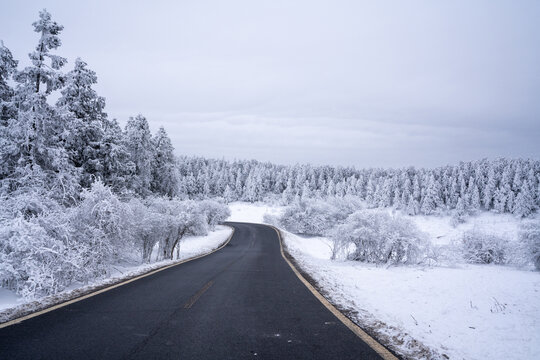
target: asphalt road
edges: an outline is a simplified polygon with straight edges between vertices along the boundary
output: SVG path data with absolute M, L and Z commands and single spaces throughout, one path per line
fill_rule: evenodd
M 378 355 L 326 309 L 300 281 L 281 256 L 278 237 L 273 229 L 262 225 L 238 223 L 230 223 L 236 231 L 229 244 L 222 249 L 208 256 L 183 264 L 0 330 L 0 359 L 341 359 L 380 359 Z

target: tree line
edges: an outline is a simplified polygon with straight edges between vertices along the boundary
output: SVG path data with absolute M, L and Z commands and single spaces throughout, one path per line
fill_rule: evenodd
M 355 196 L 365 200 L 370 207 L 396 207 L 411 215 L 423 214 L 428 215 L 452 212 L 458 217 L 484 210 L 502 213 L 512 213 L 519 217 L 527 217 L 540 207 L 540 161 L 528 159 L 504 159 L 472 161 L 430 169 L 409 167 L 400 169 L 357 169 L 350 167 L 319 166 L 303 165 L 285 166 L 253 161 L 237 161 L 215 160 L 196 157 L 181 157 L 178 162 L 179 174 L 179 193 L 190 198 L 204 198 L 210 196 L 222 196 L 227 201 L 261 201 L 267 199 L 277 200 L 288 205 L 296 199 L 324 198 Z

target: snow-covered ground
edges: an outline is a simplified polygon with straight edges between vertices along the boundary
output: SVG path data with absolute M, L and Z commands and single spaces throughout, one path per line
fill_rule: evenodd
M 229 208 L 231 211 L 231 216 L 226 220 L 237 222 L 262 223 L 264 215 L 266 214 L 278 216 L 283 212 L 284 208 L 279 206 L 275 206 L 269 205 L 262 203 L 252 203 L 238 202 L 234 202 L 229 204 Z
M 416 267 L 377 267 L 351 261 L 330 261 L 331 252 L 328 239 L 318 237 L 306 238 L 283 232 L 288 250 L 308 273 L 312 276 L 333 302 L 343 308 L 355 311 L 359 322 L 394 344 L 404 343 L 398 347 L 400 351 L 416 357 L 414 352 L 409 352 L 413 339 L 453 359 L 540 359 L 540 277 L 538 273 L 501 266 L 461 265 L 449 268 L 435 267 L 422 268 Z
M 540 274 L 529 269 L 519 269 L 507 266 L 473 265 L 458 263 L 448 267 L 379 267 L 351 261 L 331 261 L 330 241 L 323 237 L 303 237 L 284 232 L 286 247 L 303 269 L 315 279 L 326 296 L 343 309 L 349 310 L 365 328 L 375 333 L 383 342 L 407 357 L 428 359 L 447 356 L 451 359 L 539 359 L 540 353 Z M 503 235 L 512 241 L 517 237 L 518 221 L 510 215 L 484 214 L 469 219 L 455 228 L 451 226 L 449 217 L 431 217 L 419 216 L 411 218 L 421 230 L 428 233 L 433 244 L 444 245 L 459 240 L 464 231 L 474 228 L 485 232 Z M 239 210 L 233 212 L 229 221 L 240 221 L 263 222 L 264 209 L 276 215 L 281 209 L 262 205 L 234 204 Z
M 74 284 L 61 293 L 32 301 L 26 301 L 11 291 L 0 287 L 0 322 L 6 321 L 17 308 L 26 311 L 63 301 L 79 296 L 83 293 L 99 288 L 105 285 L 111 285 L 132 277 L 190 258 L 207 253 L 219 247 L 228 239 L 232 232 L 230 227 L 220 225 L 216 227 L 215 231 L 211 232 L 206 236 L 193 236 L 184 238 L 180 244 L 180 256 L 176 259 L 176 251 L 174 260 L 156 262 L 149 264 L 129 263 L 116 264 L 110 267 L 109 277 L 100 279 L 88 284 Z
M 454 241 L 460 241 L 464 232 L 468 230 L 477 230 L 483 233 L 496 234 L 512 241 L 516 241 L 519 227 L 519 222 L 512 214 L 499 214 L 483 212 L 476 216 L 469 217 L 465 223 L 460 224 L 455 227 L 452 226 L 450 217 L 446 216 L 424 216 L 420 215 L 409 217 L 421 230 L 429 235 L 432 243 L 438 245 L 444 245 L 452 243 Z

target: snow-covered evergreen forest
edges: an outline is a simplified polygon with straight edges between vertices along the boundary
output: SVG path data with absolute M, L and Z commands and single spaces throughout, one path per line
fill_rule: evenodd
M 105 113 L 105 99 L 96 92 L 97 75 L 84 60 L 77 58 L 71 65 L 61 54 L 61 34 L 63 29 L 45 9 L 33 25 L 37 41 L 29 55 L 30 64 L 22 69 L 7 47 L 0 43 L 0 276 L 2 286 L 29 297 L 58 292 L 75 281 L 85 281 L 107 274 L 107 266 L 134 250 L 139 252 L 141 261 L 148 262 L 154 259 L 170 259 L 183 236 L 205 234 L 229 215 L 225 203 L 235 201 L 264 201 L 288 205 L 311 199 L 331 200 L 354 197 L 374 208 L 394 207 L 409 215 L 451 215 L 457 223 L 481 211 L 513 214 L 519 218 L 529 217 L 540 207 L 540 161 L 520 159 L 480 160 L 432 169 L 357 169 L 349 167 L 300 165 L 286 166 L 249 160 L 227 161 L 175 155 L 171 141 L 164 127 L 152 134 L 147 120 L 142 114 L 129 118 L 124 128 Z M 348 200 L 335 207 L 340 209 L 356 202 Z M 151 254 L 155 246 L 159 247 L 158 253 Z M 342 214 L 352 214 L 355 208 Z
M 211 160 L 194 157 L 181 157 L 179 161 L 178 194 L 193 198 L 223 196 L 227 202 L 239 200 L 250 202 L 268 200 L 289 204 L 296 199 L 324 198 L 356 196 L 365 201 L 372 207 L 393 207 L 403 210 L 410 215 L 422 214 L 427 215 L 446 213 L 455 213 L 459 218 L 483 210 L 501 213 L 512 213 L 519 217 L 527 217 L 540 207 L 540 160 L 511 159 L 483 160 L 432 169 L 417 169 L 413 167 L 401 169 L 359 169 L 341 167 L 301 165 L 283 166 L 253 161 L 239 161 Z

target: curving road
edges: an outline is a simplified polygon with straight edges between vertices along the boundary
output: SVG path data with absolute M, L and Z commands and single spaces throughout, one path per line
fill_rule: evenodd
M 202 258 L 169 269 L 12 326 L 0 329 L 0 359 L 379 359 L 380 357 L 321 304 L 296 276 L 281 255 L 278 237 L 273 229 L 264 225 L 241 223 L 228 223 L 236 229 L 230 243 L 221 250 Z

